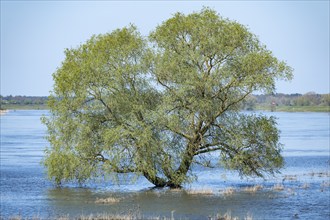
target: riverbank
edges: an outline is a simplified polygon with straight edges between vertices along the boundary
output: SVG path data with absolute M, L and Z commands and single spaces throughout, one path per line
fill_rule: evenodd
M 17 104 L 3 104 L 0 106 L 4 109 L 9 110 L 45 110 L 49 109 L 47 105 L 45 104 L 40 105 L 32 104 L 25 105 Z
M 330 112 L 330 106 L 277 106 L 272 110 L 275 112 Z M 31 105 L 6 104 L 2 105 L 3 110 L 4 109 L 11 110 L 48 110 L 49 108 L 46 104 L 38 105 Z M 251 111 L 272 111 L 271 107 L 267 105 L 258 105 Z
M 330 112 L 330 106 L 277 106 L 272 108 L 269 106 L 261 105 L 257 105 L 254 110 L 262 111 L 266 111 L 283 112 Z
M 6 114 L 9 110 L 0 110 L 0 115 L 2 115 Z

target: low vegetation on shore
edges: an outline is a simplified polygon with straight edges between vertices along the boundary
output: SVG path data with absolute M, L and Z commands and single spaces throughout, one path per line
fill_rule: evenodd
M 330 94 L 319 94 L 312 92 L 304 94 L 283 94 L 279 93 L 274 95 L 251 95 L 246 99 L 242 108 L 245 110 L 257 110 L 268 111 L 291 112 L 330 112 Z
M 269 111 L 292 112 L 330 112 L 330 94 L 317 94 L 313 92 L 310 92 L 305 94 L 283 94 L 279 93 L 274 95 L 252 95 L 247 98 L 242 106 L 242 110 L 254 110 Z M 1 100 L 1 109 L 30 110 L 41 110 L 48 109 L 47 102 L 49 97 L 45 96 L 0 96 Z
M 48 97 L 46 96 L 13 96 L 9 95 L 11 96 L 0 96 L 1 101 L 1 105 L 0 109 L 3 110 L 7 109 L 24 110 L 31 110 L 48 109 L 47 105 Z

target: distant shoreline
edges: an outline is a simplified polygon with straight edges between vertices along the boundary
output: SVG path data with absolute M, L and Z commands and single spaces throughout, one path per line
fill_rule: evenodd
M 3 104 L 1 107 L 6 110 L 49 110 L 49 107 L 46 105 L 45 104 L 41 105 L 35 105 L 37 104 L 29 105 L 13 104 Z
M 272 110 L 275 112 L 330 112 L 330 106 L 277 106 Z M 255 109 L 252 110 L 265 111 L 271 111 L 271 107 L 269 106 L 261 105 L 257 105 Z
M 251 95 L 246 98 L 241 104 L 241 110 L 260 111 L 288 112 L 326 112 L 330 113 L 330 93 L 326 94 L 319 94 L 312 92 L 304 94 L 281 94 L 283 93 L 260 95 Z M 0 96 L 1 100 L 1 109 L 20 110 L 48 110 L 50 109 L 48 105 L 49 97 L 45 96 Z
M 330 112 L 330 106 L 277 106 L 272 110 L 275 112 Z M 1 110 L 1 115 L 6 113 L 9 110 L 49 110 L 49 108 L 46 104 L 40 105 L 28 105 L 11 104 L 3 105 L 1 106 L 6 110 Z M 266 111 L 270 112 L 271 111 L 271 107 L 266 105 L 256 105 L 255 108 L 251 109 L 251 111 Z

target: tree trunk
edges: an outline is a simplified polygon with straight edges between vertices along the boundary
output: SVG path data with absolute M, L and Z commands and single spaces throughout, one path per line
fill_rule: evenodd
M 166 180 L 165 180 L 162 178 L 155 176 L 151 176 L 147 173 L 149 172 L 143 172 L 143 174 L 146 179 L 157 187 L 163 187 L 167 186 L 167 184 Z
M 172 179 L 167 183 L 168 186 L 172 188 L 181 188 L 181 185 L 182 183 L 185 179 L 191 165 L 193 161 L 193 159 L 195 152 L 195 147 L 196 145 L 189 143 L 186 148 L 183 158 L 179 167 L 176 171 L 174 175 L 172 175 Z
M 166 178 L 163 178 L 148 174 L 151 172 L 143 171 L 142 172 L 145 178 L 157 187 L 181 188 L 181 186 L 183 182 L 186 178 L 187 173 L 193 161 L 193 158 L 195 154 L 196 149 L 195 149 L 197 145 L 196 145 L 190 143 L 188 143 L 185 151 L 181 162 L 177 170 L 176 171 L 171 173 L 167 172 Z
M 184 154 L 183 158 L 179 167 L 177 171 L 176 170 L 176 174 L 181 175 L 186 175 L 192 163 L 195 152 L 194 151 L 194 145 L 188 144 L 188 145 Z

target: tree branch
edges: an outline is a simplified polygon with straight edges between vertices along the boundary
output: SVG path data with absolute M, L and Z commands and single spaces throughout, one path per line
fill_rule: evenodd
M 187 135 L 188 134 L 185 134 L 173 128 L 171 128 L 166 125 L 165 128 L 177 134 L 178 135 L 179 135 L 187 139 L 188 140 L 192 140 L 192 137 Z
M 118 173 L 134 173 L 139 171 L 135 168 L 129 167 L 119 167 L 113 163 L 108 159 L 104 157 L 101 153 L 95 155 L 95 159 L 99 161 L 110 165 L 112 171 Z
M 196 151 L 194 155 L 196 156 L 197 155 L 210 152 L 221 150 L 223 150 L 223 147 L 221 146 L 220 146 L 213 148 L 208 148 L 210 147 L 206 148 L 202 149 L 204 150 L 198 150 L 197 153 Z

